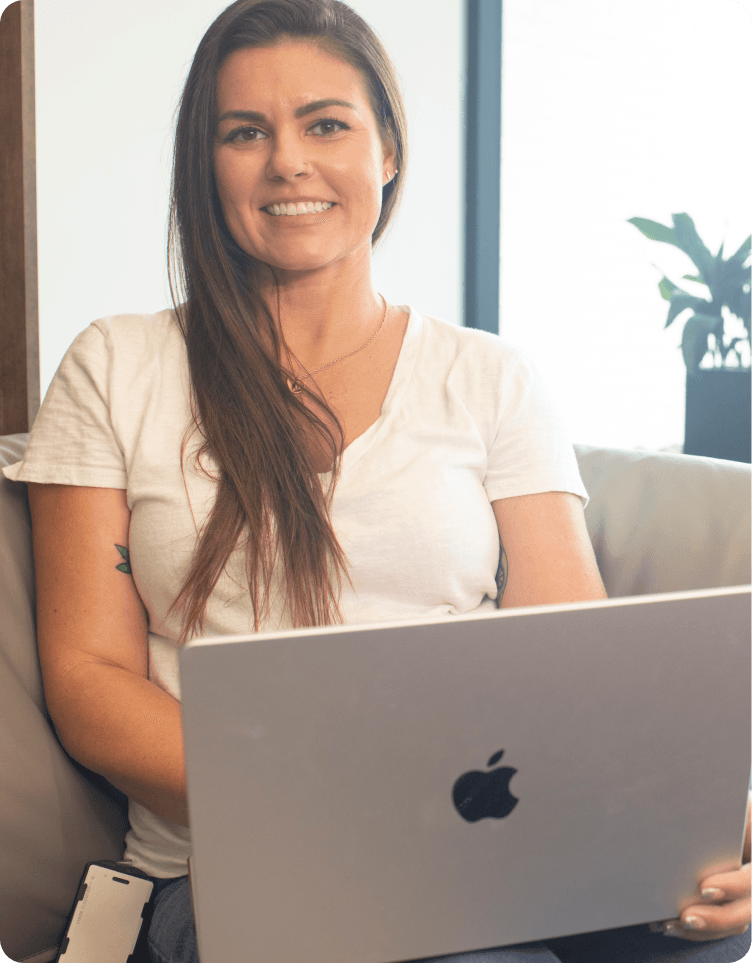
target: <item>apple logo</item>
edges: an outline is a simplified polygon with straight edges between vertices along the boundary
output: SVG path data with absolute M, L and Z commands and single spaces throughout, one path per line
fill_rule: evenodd
M 474 822 L 484 818 L 503 818 L 510 814 L 519 800 L 509 791 L 509 782 L 517 770 L 510 767 L 500 767 L 487 772 L 476 770 L 466 772 L 455 781 L 452 794 L 454 805 L 460 815 L 469 822 Z M 499 750 L 488 761 L 487 766 L 492 768 L 501 758 L 505 750 Z

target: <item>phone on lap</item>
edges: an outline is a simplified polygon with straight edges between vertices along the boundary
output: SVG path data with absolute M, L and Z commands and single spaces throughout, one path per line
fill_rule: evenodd
M 140 936 L 146 932 L 151 913 L 154 882 L 141 871 L 125 862 L 103 861 L 87 862 L 55 963 L 128 963 L 132 958 Z

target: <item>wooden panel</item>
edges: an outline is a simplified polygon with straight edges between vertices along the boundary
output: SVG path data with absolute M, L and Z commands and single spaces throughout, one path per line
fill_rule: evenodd
M 39 405 L 39 363 L 36 262 L 36 222 L 34 137 L 33 10 L 30 0 L 24 0 L 24 10 L 19 0 L 6 8 L 0 20 L 0 434 L 29 431 Z

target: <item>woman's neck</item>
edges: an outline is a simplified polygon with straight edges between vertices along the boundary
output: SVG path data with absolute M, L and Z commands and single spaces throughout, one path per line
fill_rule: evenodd
M 278 302 L 276 290 L 267 288 L 263 293 L 272 315 L 278 323 L 287 347 L 309 371 L 351 350 L 355 350 L 377 330 L 383 319 L 385 302 L 373 288 L 370 275 L 359 283 L 348 283 L 341 280 L 334 285 L 308 276 L 295 282 L 280 285 Z

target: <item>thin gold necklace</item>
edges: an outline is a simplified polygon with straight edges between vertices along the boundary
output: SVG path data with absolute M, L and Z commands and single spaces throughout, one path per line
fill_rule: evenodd
M 354 350 L 342 356 L 319 367 L 301 378 L 287 376 L 287 384 L 290 391 L 296 394 L 300 393 L 303 389 L 303 382 L 320 371 L 363 350 L 378 334 L 382 328 L 385 321 L 388 307 L 385 298 L 380 294 L 384 303 L 384 312 L 380 326 L 366 342 Z M 285 345 L 288 356 L 288 361 L 291 361 L 289 351 Z

